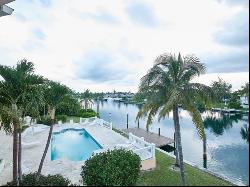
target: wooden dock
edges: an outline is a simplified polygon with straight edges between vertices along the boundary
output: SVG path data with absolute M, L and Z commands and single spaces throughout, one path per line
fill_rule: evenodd
M 128 133 L 126 134 L 130 133 L 134 134 L 136 136 L 140 137 L 144 137 L 144 139 L 146 142 L 153 143 L 157 146 L 155 147 L 161 147 L 165 145 L 174 143 L 175 142 L 174 139 L 173 139 L 156 134 L 157 133 L 148 132 L 145 130 L 138 128 L 130 128 L 126 129 L 123 129 L 123 132 Z
M 216 112 L 218 112 L 230 114 L 235 113 L 236 114 L 245 113 L 249 113 L 249 111 L 238 110 L 234 109 L 220 108 L 212 108 L 211 111 Z

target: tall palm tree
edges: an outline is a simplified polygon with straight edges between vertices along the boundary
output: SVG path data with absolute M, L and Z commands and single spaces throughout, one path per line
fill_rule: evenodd
M 243 90 L 240 91 L 242 96 L 243 96 L 247 97 L 248 103 L 249 105 L 249 83 L 246 83 L 245 85 L 240 88 Z
M 198 58 L 192 55 L 186 56 L 183 59 L 179 53 L 178 58 L 171 54 L 163 54 L 156 59 L 153 66 L 141 80 L 139 88 L 139 92 L 146 94 L 147 100 L 146 104 L 141 108 L 137 115 L 137 119 L 147 115 L 147 128 L 153 121 L 153 117 L 157 115 L 159 121 L 167 116 L 172 110 L 176 137 L 176 148 L 177 146 L 176 162 L 180 168 L 180 173 L 183 185 L 186 185 L 186 180 L 184 172 L 183 156 L 182 149 L 179 115 L 179 106 L 188 111 L 192 117 L 192 120 L 196 127 L 201 138 L 205 138 L 205 133 L 202 118 L 196 106 L 196 101 L 201 100 L 205 104 L 209 104 L 211 91 L 210 87 L 196 83 L 191 83 L 193 78 L 205 72 L 205 66 L 199 62 Z
M 41 86 L 39 85 L 33 85 L 29 90 L 29 92 L 25 92 L 21 98 L 19 103 L 18 105 L 21 112 L 21 116 L 22 121 L 20 121 L 19 126 L 18 135 L 19 139 L 18 144 L 19 149 L 18 150 L 18 174 L 20 182 L 22 179 L 21 160 L 22 158 L 22 146 L 21 142 L 22 132 L 22 127 L 24 123 L 25 125 L 24 118 L 24 117 L 28 115 L 31 117 L 30 124 L 31 124 L 33 119 L 37 118 L 40 116 L 39 111 L 42 107 L 44 102 L 43 92 L 42 94 Z
M 44 161 L 47 154 L 48 150 L 51 140 L 53 129 L 53 128 L 55 121 L 55 114 L 57 106 L 62 102 L 67 95 L 68 94 L 70 93 L 70 89 L 67 87 L 61 84 L 56 82 L 50 81 L 45 88 L 44 92 L 45 96 L 45 102 L 47 103 L 49 112 L 49 116 L 51 120 L 51 123 L 48 137 L 47 141 L 39 166 L 37 174 L 37 177 L 39 177 L 41 173 Z
M 81 104 L 83 101 L 84 105 L 84 109 L 87 110 L 91 104 L 93 104 L 92 96 L 90 91 L 87 89 L 82 95 L 81 102 L 80 100 Z
M 20 120 L 19 120 L 22 115 L 21 106 L 21 99 L 23 95 L 27 93 L 35 86 L 43 83 L 44 81 L 43 77 L 34 74 L 34 65 L 32 62 L 28 62 L 25 58 L 17 63 L 17 67 L 12 67 L 0 65 L 0 76 L 4 79 L 0 83 L 0 99 L 3 104 L 0 116 L 1 114 L 3 120 L 2 123 L 5 127 L 10 126 L 11 130 L 13 134 L 13 180 L 16 184 L 18 181 L 18 172 L 19 174 L 19 179 L 21 179 L 21 129 Z

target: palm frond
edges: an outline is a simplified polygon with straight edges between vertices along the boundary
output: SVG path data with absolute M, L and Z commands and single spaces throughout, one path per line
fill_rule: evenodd
M 192 118 L 192 120 L 194 124 L 195 125 L 198 132 L 198 134 L 202 140 L 205 136 L 204 124 L 200 113 L 196 107 L 195 107 L 193 103 L 186 101 L 187 102 L 183 102 L 183 108 L 188 111 Z
M 156 114 L 159 108 L 159 106 L 153 106 L 150 111 L 149 111 L 146 125 L 147 129 L 148 129 L 149 126 L 152 125 L 153 121 L 153 118 Z
M 31 61 L 30 63 L 27 59 L 24 59 L 20 60 L 17 64 L 16 69 L 18 72 L 22 72 L 24 74 L 32 74 L 34 71 L 34 65 Z
M 159 121 L 169 115 L 169 114 L 173 109 L 174 104 L 178 103 L 179 101 L 179 94 L 178 90 L 174 89 L 170 95 L 171 96 L 166 96 L 166 98 L 168 98 L 166 102 L 166 104 L 165 102 L 161 110 L 160 111 L 158 118 L 158 122 Z
M 213 91 L 211 87 L 198 83 L 188 83 L 190 84 L 186 84 L 184 88 L 184 98 L 189 98 L 191 100 L 192 98 L 192 102 L 199 101 L 201 101 L 207 108 L 211 107 L 212 102 L 215 98 L 214 92 Z
M 206 68 L 204 64 L 200 63 L 200 59 L 193 55 L 189 55 L 184 57 L 184 61 L 181 72 L 182 72 L 180 79 L 183 81 L 190 81 L 195 77 L 205 73 L 206 72 Z
M 193 78 L 202 74 L 205 73 L 206 69 L 204 64 L 200 63 L 200 60 L 196 56 L 192 55 L 185 56 L 183 59 L 179 53 L 177 57 L 169 53 L 165 53 L 156 58 L 153 67 L 149 71 L 142 79 L 139 88 L 139 92 L 146 94 L 147 102 L 138 113 L 137 118 L 144 116 L 148 116 L 147 124 L 151 124 L 154 116 L 159 112 L 158 120 L 165 118 L 172 109 L 174 105 L 182 104 L 185 109 L 189 111 L 195 125 L 198 130 L 200 137 L 204 137 L 204 128 L 201 116 L 194 103 L 198 100 L 202 100 L 208 107 L 213 95 L 211 88 L 201 84 L 195 83 L 191 83 Z

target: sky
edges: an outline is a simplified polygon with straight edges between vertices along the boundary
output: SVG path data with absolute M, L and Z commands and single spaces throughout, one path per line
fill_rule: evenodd
M 15 9 L 12 15 L 0 18 L 0 64 L 4 65 L 13 66 L 20 60 L 24 58 L 35 63 L 35 72 L 45 77 L 62 83 L 77 91 L 81 92 L 87 89 L 95 92 L 108 91 L 127 91 L 136 92 L 141 79 L 153 65 L 155 58 L 164 53 L 178 54 L 179 52 L 183 55 L 194 54 L 207 66 L 207 73 L 192 81 L 209 85 L 219 77 L 232 84 L 234 90 L 238 89 L 249 80 L 249 0 L 243 0 L 111 0 L 17 0 L 7 5 Z

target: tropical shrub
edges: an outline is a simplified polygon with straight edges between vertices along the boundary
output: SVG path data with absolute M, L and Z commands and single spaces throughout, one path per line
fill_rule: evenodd
M 50 126 L 52 123 L 51 119 L 48 117 L 40 117 L 42 118 L 38 120 L 37 123 L 38 124 L 42 124 Z
M 229 102 L 228 107 L 234 109 L 241 109 L 244 107 L 242 107 L 240 102 Z
M 57 122 L 60 121 L 62 121 L 64 124 L 67 120 L 67 115 L 58 115 L 55 117 Z
M 66 96 L 68 97 L 63 98 L 62 102 L 59 103 L 56 110 L 56 115 L 63 115 L 72 116 L 76 116 L 79 111 L 80 109 L 81 111 L 81 107 L 80 104 L 77 99 L 76 99 L 71 96 Z
M 22 183 L 21 181 L 20 186 L 71 186 L 71 182 L 67 179 L 60 175 L 46 175 L 48 176 L 40 175 L 40 176 L 37 181 L 36 178 L 37 177 L 36 173 L 29 173 L 31 174 L 23 175 Z M 15 186 L 13 182 L 9 182 L 8 184 L 7 182 L 7 186 Z
M 97 116 L 97 114 L 94 110 L 90 109 L 86 109 L 85 111 L 85 109 L 81 109 L 81 111 L 80 109 L 77 115 L 78 117 L 87 118 L 93 117 Z
M 117 150 L 109 151 L 102 153 L 100 153 L 92 157 L 86 161 L 84 166 L 82 166 L 82 170 L 81 174 L 83 181 L 82 179 L 84 185 L 95 186 L 131 186 L 135 185 L 140 173 L 140 157 L 131 151 L 128 151 L 121 149 Z
M 237 91 L 233 93 L 232 92 L 228 105 L 229 108 L 238 109 L 242 109 L 243 107 L 241 105 L 239 93 Z

